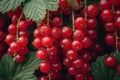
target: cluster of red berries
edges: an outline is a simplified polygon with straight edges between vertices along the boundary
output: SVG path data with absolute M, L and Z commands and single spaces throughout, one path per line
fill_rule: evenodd
M 7 34 L 4 30 L 5 22 L 5 21 L 1 16 L 0 19 L 0 60 L 1 58 L 4 54 L 5 52 L 6 54 L 6 50 L 7 46 L 4 40 L 5 40 L 5 38 Z
M 68 75 L 74 77 L 75 80 L 85 80 L 85 76 L 87 79 L 88 80 L 94 80 L 93 76 L 90 73 L 91 68 L 90 63 L 91 60 L 96 58 L 99 55 L 103 53 L 103 50 L 101 46 L 98 42 L 97 38 L 98 34 L 97 31 L 97 27 L 98 23 L 96 17 L 97 16 L 99 12 L 99 8 L 95 4 L 91 4 L 86 7 L 86 13 L 87 17 L 84 17 L 84 15 L 76 17 L 74 16 L 75 19 L 73 23 L 73 29 L 72 27 L 67 25 L 63 26 L 64 22 L 61 18 L 57 17 L 54 17 L 55 13 L 51 12 L 52 16 L 52 20 L 51 20 L 49 25 L 45 23 L 45 20 L 42 24 L 38 24 L 37 27 L 37 29 L 35 29 L 34 34 L 35 39 L 34 39 L 33 44 L 38 50 L 36 53 L 36 57 L 37 55 L 38 59 L 42 60 L 42 61 L 39 68 L 42 73 L 44 73 L 44 75 L 40 76 L 39 80 L 46 79 L 44 80 L 48 80 L 49 76 L 51 79 L 52 80 L 62 80 L 60 76 L 61 74 L 61 70 L 66 69 Z M 63 9 L 67 8 L 66 7 L 66 0 L 60 0 L 60 5 L 62 5 L 62 9 L 61 7 L 59 8 L 63 10 L 63 12 L 66 16 L 67 15 L 69 14 L 71 17 L 71 12 L 69 12 L 66 14 L 65 14 Z M 72 80 L 72 77 L 71 79 L 65 78 L 63 79 Z M 45 75 L 47 74 L 48 76 Z M 57 12 L 56 14 L 58 14 Z
M 117 33 L 118 35 L 119 37 L 120 29 L 119 31 L 120 27 L 120 11 L 119 7 L 118 9 L 114 7 L 118 5 L 116 4 L 115 3 L 118 3 L 116 2 L 115 1 L 113 7 L 111 4 L 111 1 L 113 0 L 107 1 L 109 0 L 100 0 L 99 3 L 99 8 L 101 9 L 101 13 L 100 14 L 101 20 L 104 24 L 104 27 L 105 31 L 109 32 L 106 34 L 104 39 L 105 39 L 106 44 L 113 46 L 117 45 L 116 44 L 116 36 Z M 118 48 L 120 48 L 120 43 L 119 45 L 120 41 L 118 40 L 117 44 L 118 42 Z M 116 34 L 115 35 L 115 31 L 116 33 Z M 118 0 L 114 0 L 116 1 Z
M 13 18 L 11 19 L 12 23 L 8 26 L 8 33 L 10 34 L 7 35 L 5 40 L 8 45 L 9 45 L 8 52 L 9 55 L 14 56 L 14 57 L 16 61 L 16 62 L 20 63 L 24 61 L 25 59 L 25 53 L 26 55 L 29 51 L 28 47 L 27 47 L 29 40 L 30 34 L 28 30 L 28 27 L 33 23 L 29 20 L 25 20 L 22 15 L 20 20 L 19 16 L 20 18 L 20 15 L 13 15 L 13 14 L 15 13 L 11 14 L 13 16 L 8 16 Z

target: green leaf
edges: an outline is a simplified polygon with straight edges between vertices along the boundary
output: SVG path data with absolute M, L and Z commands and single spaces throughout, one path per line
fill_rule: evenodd
M 33 74 L 36 68 L 37 69 L 38 68 L 40 61 L 41 60 L 37 59 L 34 52 L 30 52 L 26 57 L 26 61 L 24 63 L 20 64 L 19 64 L 12 60 L 14 59 L 7 54 L 4 56 L 0 62 L 0 80 L 37 80 L 37 79 Z
M 27 18 L 32 19 L 32 20 L 40 23 L 45 17 L 47 12 L 46 11 L 47 9 L 51 11 L 54 11 L 58 9 L 58 6 L 59 0 L 32 0 L 30 1 L 24 5 L 23 11 Z
M 0 12 L 4 13 L 10 10 L 14 10 L 24 2 L 26 0 L 0 0 Z
M 98 57 L 96 61 L 96 63 L 95 61 L 92 65 L 92 74 L 94 75 L 95 79 L 96 80 L 113 80 L 113 79 L 116 74 L 116 70 L 114 68 L 110 68 L 108 67 L 104 64 L 104 60 L 105 56 L 101 56 L 103 57 Z
M 35 21 L 40 22 L 44 19 L 46 12 L 46 7 L 43 3 L 43 0 L 32 0 L 26 4 L 25 5 L 23 9 L 23 11 L 27 18 L 31 19 Z
M 58 6 L 59 0 L 44 0 L 44 4 L 46 5 L 46 9 L 51 10 L 49 11 L 54 11 L 58 9 Z

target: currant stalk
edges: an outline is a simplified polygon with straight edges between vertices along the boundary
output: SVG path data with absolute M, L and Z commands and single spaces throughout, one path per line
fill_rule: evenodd
M 118 46 L 118 40 L 119 38 L 117 34 L 117 28 L 115 32 L 116 42 L 115 46 L 116 50 L 115 49 L 116 53 L 115 55 L 116 55 L 120 52 L 117 51 L 119 51 Z M 112 8 L 113 14 L 114 12 L 114 6 L 113 4 Z
M 19 24 L 23 15 L 23 14 L 22 12 L 18 20 L 16 27 L 17 28 L 16 35 L 16 41 L 18 41 L 19 37 L 19 27 L 18 29 L 19 25 Z M 17 52 L 15 52 L 14 55 L 14 61 L 16 58 Z
M 50 19 L 50 14 L 48 9 L 47 11 L 47 25 L 49 25 Z M 51 77 L 49 72 L 48 75 L 49 80 L 51 80 Z
M 74 20 L 75 15 L 73 10 L 72 13 L 72 26 L 73 32 L 75 29 L 74 22 L 75 18 Z

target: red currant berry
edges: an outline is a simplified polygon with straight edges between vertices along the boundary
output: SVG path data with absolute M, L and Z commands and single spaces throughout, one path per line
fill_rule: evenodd
M 113 12 L 110 10 L 103 10 L 101 13 L 101 19 L 105 21 L 112 21 L 113 17 Z
M 39 58 L 41 60 L 46 60 L 48 56 L 46 51 L 44 50 L 38 50 L 36 53 L 37 58 Z
M 115 23 L 116 27 L 120 29 L 120 17 L 118 17 L 115 21 Z
M 63 24 L 63 20 L 61 18 L 57 17 L 55 17 L 52 21 L 52 25 L 55 27 L 59 27 Z
M 108 33 L 107 35 L 106 33 L 105 40 L 106 44 L 111 45 L 115 45 L 116 41 L 115 43 L 116 38 L 114 34 L 110 33 Z
M 74 51 L 78 51 L 82 50 L 83 46 L 82 42 L 80 41 L 75 40 L 75 41 L 72 42 L 72 48 Z
M 51 69 L 51 65 L 47 62 L 44 62 L 40 63 L 40 71 L 44 73 L 49 73 Z
M 73 67 L 76 68 L 82 68 L 84 63 L 82 58 L 79 58 L 73 61 Z
M 89 18 L 87 21 L 87 27 L 90 29 L 95 29 L 97 27 L 98 23 L 96 18 Z
M 15 52 L 19 52 L 20 50 L 20 46 L 21 48 L 20 44 L 19 44 L 16 42 L 12 42 L 10 45 L 10 49 Z
M 14 35 L 14 33 L 15 35 L 17 31 L 16 24 L 10 24 L 8 28 L 8 31 L 9 33 Z
M 68 50 L 66 54 L 67 59 L 72 60 L 76 60 L 78 56 L 78 55 L 75 51 L 71 50 Z
M 77 75 L 78 74 L 78 70 L 77 69 L 73 67 L 69 67 L 68 70 L 68 72 L 72 75 Z
M 114 32 L 115 31 L 115 27 L 114 23 L 110 22 L 106 22 L 108 23 L 105 23 L 104 29 L 109 32 Z
M 84 63 L 83 68 L 81 70 L 82 73 L 85 74 L 89 73 L 91 69 L 91 68 L 89 63 Z
M 44 47 L 52 47 L 53 43 L 53 39 L 51 37 L 45 36 L 47 37 L 43 37 L 41 42 Z
M 75 30 L 73 34 L 74 41 L 75 40 L 81 41 L 84 37 L 84 32 L 81 30 Z
M 77 17 L 75 20 L 74 24 L 77 29 L 84 29 L 86 26 L 86 22 L 85 18 L 81 17 Z
M 85 80 L 85 76 L 82 74 L 77 74 L 75 77 L 76 80 Z
M 87 12 L 88 17 L 93 18 L 97 16 L 98 12 L 99 11 L 97 6 L 95 4 L 92 4 L 88 5 L 88 6 L 86 10 L 86 14 Z
M 25 56 L 17 54 L 16 57 L 16 62 L 21 63 L 25 60 Z
M 54 27 L 53 26 L 51 34 L 52 38 L 58 39 L 61 38 L 62 33 L 60 28 Z
M 63 27 L 62 28 L 62 37 L 67 38 L 69 38 L 72 34 L 72 28 L 71 30 L 70 26 L 65 26 Z
M 52 48 L 47 48 L 47 50 L 46 50 L 49 56 L 56 56 L 58 52 L 58 48 L 55 46 L 50 47 Z
M 18 42 L 20 44 L 23 46 L 26 46 L 28 43 L 28 38 L 24 36 L 20 36 L 22 37 L 19 37 Z
M 49 36 L 51 34 L 51 30 L 50 26 L 46 25 L 44 25 L 40 27 L 39 31 L 42 36 Z
M 104 62 L 107 66 L 112 67 L 114 67 L 116 65 L 117 61 L 115 56 L 106 56 L 104 60 Z
M 92 42 L 91 41 L 89 37 L 84 37 L 83 41 L 82 39 L 83 47 L 83 48 L 87 48 L 90 47 Z
M 41 39 L 39 38 L 35 38 L 33 42 L 34 47 L 39 49 L 40 48 L 44 47 L 43 46 L 41 42 Z
M 98 5 L 101 10 L 110 9 L 111 9 L 111 5 L 108 0 L 100 0 L 98 4 Z
M 19 26 L 19 30 L 23 30 L 21 31 L 27 30 L 28 26 L 28 25 L 27 21 L 20 21 L 18 28 Z

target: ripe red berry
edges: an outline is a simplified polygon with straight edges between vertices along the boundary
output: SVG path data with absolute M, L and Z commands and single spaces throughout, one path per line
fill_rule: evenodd
M 113 17 L 113 12 L 110 10 L 103 10 L 101 13 L 101 19 L 105 21 L 112 21 Z
M 42 36 L 49 36 L 51 33 L 51 29 L 49 25 L 44 25 L 40 27 L 39 31 Z
M 41 60 L 46 60 L 48 56 L 47 53 L 47 51 L 43 50 L 38 50 L 36 53 L 37 58 L 39 58 Z
M 71 39 L 65 38 L 63 39 L 62 39 L 60 44 L 63 49 L 70 49 L 71 47 L 72 42 Z
M 71 67 L 72 65 L 71 60 L 66 58 L 64 60 L 64 65 L 68 67 Z
M 87 48 L 90 47 L 92 42 L 91 41 L 89 37 L 84 37 L 83 41 L 82 39 L 83 47 L 83 48 Z
M 69 38 L 72 34 L 72 28 L 71 30 L 70 26 L 65 26 L 63 27 L 62 28 L 62 37 L 67 38 Z
M 61 38 L 62 32 L 60 28 L 54 27 L 52 28 L 51 37 L 57 39 Z
M 82 50 L 83 46 L 82 42 L 80 41 L 75 40 L 75 41 L 72 42 L 72 48 L 74 51 L 78 51 Z
M 117 62 L 116 57 L 111 55 L 112 56 L 106 56 L 104 60 L 104 62 L 107 66 L 112 67 L 114 67 L 115 66 Z
M 82 73 L 85 74 L 89 73 L 91 69 L 91 67 L 89 63 L 84 63 L 84 64 L 81 70 Z
M 63 24 L 63 20 L 61 18 L 57 17 L 55 17 L 52 21 L 52 25 L 55 27 L 59 27 Z
M 85 76 L 82 74 L 77 74 L 75 77 L 76 80 L 85 80 Z
M 40 62 L 40 67 L 39 67 L 41 72 L 45 73 L 49 73 L 51 69 L 51 65 L 47 62 L 42 62 L 41 64 Z
M 118 17 L 115 21 L 115 26 L 120 29 L 120 17 Z
M 74 41 L 75 40 L 81 41 L 84 37 L 84 32 L 81 30 L 75 30 L 73 34 Z
M 62 65 L 60 63 L 56 63 L 51 65 L 51 69 L 53 72 L 57 72 L 61 70 L 62 69 Z
M 16 24 L 10 24 L 8 28 L 8 31 L 9 33 L 14 35 L 14 33 L 15 35 L 17 31 Z
M 115 45 L 116 41 L 115 43 L 116 39 L 116 38 L 114 34 L 110 33 L 108 33 L 107 35 L 106 33 L 105 40 L 106 44 L 111 45 Z
M 56 56 L 58 52 L 58 48 L 55 46 L 50 47 L 52 48 L 47 48 L 46 50 L 48 55 L 51 56 Z
M 68 50 L 66 54 L 66 58 L 70 60 L 76 60 L 78 56 L 78 55 L 75 51 L 71 50 Z
M 109 32 L 114 32 L 115 31 L 115 27 L 114 23 L 110 22 L 107 22 L 106 24 L 105 22 L 104 29 Z
M 90 29 L 95 29 L 97 27 L 98 23 L 96 18 L 88 18 L 87 23 L 87 27 Z
M 10 45 L 10 49 L 15 52 L 19 52 L 21 46 L 19 46 L 21 45 L 16 42 L 12 42 Z
M 22 37 L 19 37 L 18 42 L 20 44 L 23 46 L 26 46 L 28 43 L 28 38 L 24 36 L 20 36 Z
M 16 57 L 16 62 L 21 63 L 25 60 L 25 56 L 17 54 Z
M 24 55 L 28 53 L 29 51 L 28 47 L 27 46 L 23 46 L 19 49 L 21 50 L 18 52 L 20 55 Z
M 75 20 L 74 24 L 77 29 L 84 29 L 86 26 L 86 22 L 85 18 L 81 17 L 77 17 Z
M 28 39 L 30 36 L 30 32 L 27 30 L 23 31 L 19 31 L 19 36 L 26 36 Z
M 39 38 L 35 38 L 33 42 L 34 47 L 39 49 L 40 48 L 44 47 L 43 46 L 41 42 L 41 39 Z
M 97 6 L 95 4 L 91 4 L 87 6 L 86 12 L 88 16 L 88 17 L 92 18 L 96 17 L 99 11 Z
M 84 62 L 89 62 L 91 58 L 91 56 L 90 52 L 83 52 L 82 54 L 82 58 Z
M 100 10 L 111 9 L 111 5 L 108 0 L 100 0 L 98 4 L 98 5 L 100 9 Z
M 19 17 L 15 15 L 12 17 L 12 23 L 17 24 L 18 22 Z
M 77 75 L 78 74 L 78 70 L 77 69 L 73 67 L 69 67 L 68 70 L 68 72 L 72 75 Z
M 81 68 L 82 70 L 84 63 L 82 58 L 79 58 L 73 61 L 73 67 L 75 68 L 79 68 L 77 69 Z
M 41 42 L 44 47 L 52 47 L 53 43 L 53 39 L 51 37 L 45 36 L 47 37 L 43 37 Z
M 18 25 L 19 30 L 23 30 L 21 31 L 27 30 L 28 26 L 28 25 L 27 21 L 20 21 L 19 26 Z
M 67 0 L 60 0 L 59 7 L 59 8 L 63 8 L 63 9 L 67 7 L 68 5 Z

